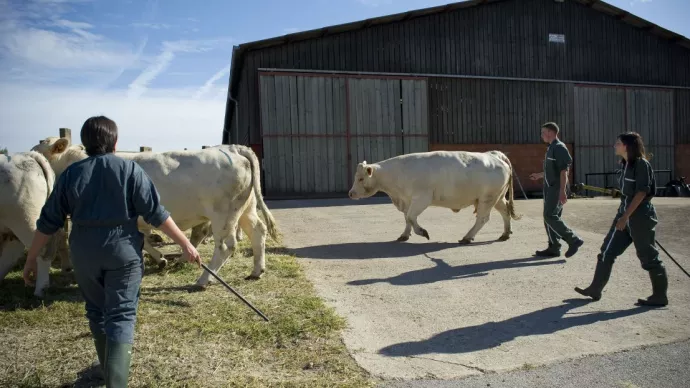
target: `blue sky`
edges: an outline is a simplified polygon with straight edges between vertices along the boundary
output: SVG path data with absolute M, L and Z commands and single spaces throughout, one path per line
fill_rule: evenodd
M 59 126 L 73 128 L 73 139 L 78 140 L 78 132 L 84 120 L 91 115 L 104 114 L 116 120 L 120 128 L 120 150 L 134 150 L 143 144 L 160 151 L 220 144 L 232 45 L 295 32 L 447 3 L 451 0 L 263 0 L 244 1 L 228 0 L 0 0 L 0 115 L 1 119 L 0 147 L 7 146 L 11 152 L 26 151 L 44 137 L 57 135 Z M 690 0 L 608 0 L 612 4 L 690 38 Z

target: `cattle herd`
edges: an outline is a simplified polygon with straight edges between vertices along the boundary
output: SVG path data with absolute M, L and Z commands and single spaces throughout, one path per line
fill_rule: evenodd
M 116 152 L 117 156 L 137 162 L 153 181 L 161 196 L 161 201 L 182 231 L 192 229 L 191 243 L 196 246 L 211 232 L 214 239 L 214 251 L 209 268 L 217 272 L 228 258 L 232 256 L 243 231 L 251 240 L 255 266 L 247 279 L 259 279 L 265 271 L 265 243 L 267 237 L 279 242 L 280 236 L 276 223 L 261 194 L 259 160 L 251 148 L 239 145 L 220 145 L 200 150 L 164 152 Z M 492 207 L 500 213 L 504 222 L 504 230 L 499 240 L 506 241 L 512 232 L 511 220 L 521 218 L 515 213 L 513 199 L 513 168 L 506 155 L 498 151 L 480 153 L 460 151 L 437 151 L 401 155 L 374 164 L 358 163 L 349 197 L 355 199 L 370 197 L 378 192 L 386 193 L 404 217 L 406 227 L 397 241 L 408 241 L 412 232 L 429 239 L 429 234 L 417 221 L 418 216 L 429 206 L 448 208 L 455 212 L 473 205 L 476 216 L 476 222 L 460 242 L 470 243 L 489 220 Z M 83 146 L 70 144 L 66 138 L 49 137 L 28 151 L 0 157 L 0 283 L 31 244 L 41 210 L 52 190 L 57 177 L 70 165 L 87 157 Z M 39 256 L 34 295 L 41 298 L 49 284 L 49 269 L 54 258 L 59 257 L 63 271 L 71 268 L 66 248 L 68 233 L 66 229 L 55 234 Z M 145 238 L 144 249 L 161 268 L 167 264 L 161 252 L 152 246 L 152 227 L 139 218 L 139 227 Z M 195 284 L 205 288 L 211 280 L 205 270 Z

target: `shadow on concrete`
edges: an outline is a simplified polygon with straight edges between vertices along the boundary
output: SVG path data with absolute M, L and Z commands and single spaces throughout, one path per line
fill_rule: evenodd
M 302 258 L 317 259 L 365 259 L 411 257 L 430 253 L 452 248 L 460 248 L 491 244 L 496 241 L 485 241 L 464 245 L 458 243 L 434 242 L 426 242 L 416 243 L 391 241 L 392 242 L 362 242 L 352 243 L 330 244 L 291 249 L 289 250 L 297 256 Z
M 560 264 L 564 264 L 566 260 L 547 261 L 543 258 L 534 257 L 509 260 L 486 262 L 463 265 L 454 267 L 447 264 L 441 259 L 432 258 L 425 254 L 436 266 L 408 272 L 389 278 L 355 280 L 347 283 L 349 285 L 354 285 L 358 286 L 379 283 L 388 283 L 392 285 L 403 286 L 427 284 L 450 280 L 486 276 L 491 271 L 516 268 Z
M 569 310 L 586 305 L 592 301 L 585 299 L 567 299 L 563 304 L 546 308 L 498 322 L 489 322 L 479 325 L 455 329 L 440 333 L 426 340 L 394 344 L 379 350 L 379 354 L 391 356 L 411 356 L 432 353 L 459 354 L 491 349 L 520 337 L 550 334 L 573 327 L 588 325 L 598 322 L 616 319 L 639 314 L 650 310 L 650 308 L 640 307 L 624 310 L 595 312 L 564 317 Z

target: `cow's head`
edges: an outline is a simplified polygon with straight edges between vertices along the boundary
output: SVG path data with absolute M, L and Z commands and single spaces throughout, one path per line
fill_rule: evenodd
M 371 197 L 378 192 L 378 186 L 376 173 L 377 165 L 368 165 L 366 161 L 358 164 L 354 178 L 353 185 L 349 192 L 349 197 L 352 199 L 358 199 Z
M 69 140 L 65 138 L 53 137 L 48 137 L 32 148 L 31 150 L 40 153 L 48 160 L 56 175 L 60 175 L 71 164 L 79 160 L 86 158 L 86 154 L 83 146 L 79 145 L 75 146 L 70 144 Z

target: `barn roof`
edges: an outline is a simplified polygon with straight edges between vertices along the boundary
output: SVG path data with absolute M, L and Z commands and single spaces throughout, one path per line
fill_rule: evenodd
M 362 20 L 354 22 L 309 30 L 246 43 L 233 47 L 229 84 L 229 97 L 234 97 L 245 53 L 250 51 L 311 39 L 347 32 L 359 30 L 378 25 L 389 24 L 429 15 L 438 14 L 460 9 L 480 6 L 485 4 L 501 2 L 507 0 L 468 0 L 440 6 L 426 8 Z M 571 0 L 616 18 L 637 28 L 643 29 L 652 34 L 668 40 L 690 49 L 690 39 L 684 36 L 666 29 L 619 8 L 600 0 Z M 225 116 L 230 118 L 233 112 L 227 112 L 228 105 L 225 111 L 230 114 Z

